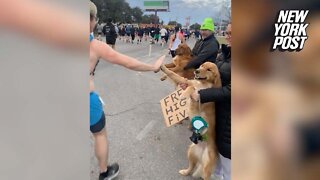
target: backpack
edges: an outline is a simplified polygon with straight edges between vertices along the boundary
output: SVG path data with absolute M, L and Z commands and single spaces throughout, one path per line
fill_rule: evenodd
M 116 33 L 114 25 L 110 24 L 106 24 L 103 28 L 103 32 L 106 36 L 107 37 L 113 37 L 117 34 Z

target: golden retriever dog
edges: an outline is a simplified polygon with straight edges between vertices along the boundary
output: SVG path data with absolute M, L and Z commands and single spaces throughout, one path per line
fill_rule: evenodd
M 193 79 L 194 75 L 193 73 L 194 69 L 186 70 L 184 70 L 184 67 L 189 63 L 192 58 L 192 53 L 190 48 L 186 43 L 185 45 L 184 43 L 179 45 L 175 52 L 176 54 L 177 55 L 173 58 L 173 62 L 165 65 L 168 68 L 179 75 L 188 79 Z M 167 77 L 165 74 L 161 79 L 161 81 L 164 81 Z
M 186 169 L 180 170 L 179 173 L 186 176 L 192 174 L 193 177 L 197 177 L 201 176 L 205 180 L 209 180 L 213 169 L 215 167 L 217 160 L 217 152 L 215 142 L 215 106 L 214 102 L 212 102 L 201 104 L 189 97 L 194 91 L 209 88 L 215 87 L 217 88 L 222 86 L 221 83 L 220 74 L 216 65 L 210 62 L 206 62 L 194 71 L 195 77 L 193 80 L 189 80 L 181 76 L 170 70 L 164 65 L 161 66 L 161 70 L 171 79 L 177 84 L 184 83 L 188 84 L 187 89 L 183 93 L 180 98 L 188 98 L 188 111 L 190 119 L 195 116 L 200 115 L 208 124 L 207 137 L 207 141 L 203 141 L 196 144 L 192 143 L 188 149 L 187 155 L 189 162 L 189 167 Z

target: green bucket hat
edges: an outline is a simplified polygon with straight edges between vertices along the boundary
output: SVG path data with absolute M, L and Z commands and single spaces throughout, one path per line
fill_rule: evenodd
M 212 18 L 205 18 L 200 28 L 200 30 L 207 30 L 214 31 L 214 23 Z

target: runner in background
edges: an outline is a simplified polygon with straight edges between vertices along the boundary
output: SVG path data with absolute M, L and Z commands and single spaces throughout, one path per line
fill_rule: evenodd
M 166 43 L 166 35 L 169 33 L 167 31 L 163 26 L 160 31 L 161 39 L 161 45 L 163 48 L 165 41 Z
M 169 49 L 173 59 L 175 56 L 175 50 L 178 48 L 179 44 L 184 43 L 185 43 L 185 40 L 183 34 L 181 34 L 180 29 L 179 27 L 175 27 L 175 31 L 174 32 L 171 36 L 170 38 Z

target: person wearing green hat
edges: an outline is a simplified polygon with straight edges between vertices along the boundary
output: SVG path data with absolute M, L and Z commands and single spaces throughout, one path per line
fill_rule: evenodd
M 200 30 L 209 30 L 213 32 L 214 30 L 214 26 L 213 19 L 211 18 L 205 18 L 205 19 L 203 23 L 200 28 Z
M 202 63 L 207 62 L 211 62 L 215 63 L 219 48 L 219 44 L 214 35 L 214 23 L 212 18 L 205 18 L 200 28 L 200 33 L 202 37 L 201 39 L 197 41 L 193 49 L 192 50 L 193 59 L 186 65 L 185 70 L 190 69 L 195 69 L 199 68 Z

